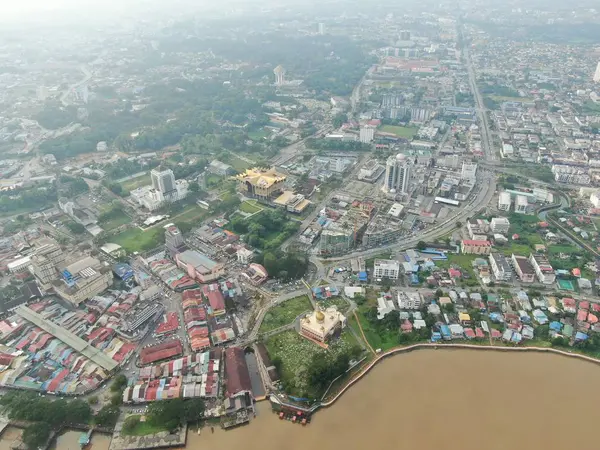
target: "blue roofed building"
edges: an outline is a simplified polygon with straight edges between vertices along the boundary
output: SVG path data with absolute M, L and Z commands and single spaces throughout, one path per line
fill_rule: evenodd
M 368 280 L 368 276 L 366 271 L 360 271 L 358 274 L 358 280 L 362 282 L 367 282 Z
M 561 331 L 563 326 L 560 322 L 556 321 L 554 321 L 550 323 L 549 327 L 551 331 L 559 332 Z
M 582 332 L 577 332 L 575 336 L 575 341 L 584 341 L 588 339 L 588 335 Z
M 113 267 L 112 269 L 116 276 L 121 279 L 125 281 L 129 280 L 130 279 L 134 276 L 134 271 L 132 267 L 128 264 L 126 263 L 116 263 Z
M 447 326 L 449 325 L 442 324 L 440 327 L 440 332 L 444 340 L 450 340 L 452 339 L 452 335 L 449 327 Z

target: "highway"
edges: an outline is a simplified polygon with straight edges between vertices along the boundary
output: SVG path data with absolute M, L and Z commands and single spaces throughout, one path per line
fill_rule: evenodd
M 64 91 L 60 98 L 61 103 L 65 106 L 69 106 L 68 97 L 73 90 L 86 83 L 91 79 L 93 75 L 91 71 L 84 66 L 80 66 L 79 69 L 84 74 L 84 78 L 78 82 L 71 85 Z
M 479 120 L 483 148 L 486 160 L 495 160 L 496 158 L 490 131 L 486 109 L 482 99 L 482 97 L 477 85 L 476 76 L 468 46 L 464 45 L 462 49 L 469 78 L 469 82 L 476 104 L 476 110 Z M 462 30 L 459 28 L 458 33 L 462 35 Z

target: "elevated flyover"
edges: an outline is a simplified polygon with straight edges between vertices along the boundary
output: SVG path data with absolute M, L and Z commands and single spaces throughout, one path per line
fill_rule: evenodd
M 14 310 L 17 314 L 71 347 L 76 351 L 86 357 L 99 366 L 108 371 L 114 370 L 118 365 L 118 363 L 101 350 L 94 347 L 71 332 L 44 318 L 39 314 L 24 305 L 21 305 Z

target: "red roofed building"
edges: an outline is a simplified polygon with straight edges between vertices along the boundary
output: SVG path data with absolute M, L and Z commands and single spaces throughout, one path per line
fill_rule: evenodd
M 461 253 L 466 254 L 490 255 L 492 247 L 490 242 L 486 240 L 462 240 L 461 243 Z
M 145 365 L 182 355 L 183 353 L 183 348 L 181 342 L 178 340 L 174 339 L 158 345 L 144 348 L 140 354 L 140 358 L 142 365 Z
M 490 331 L 491 333 L 491 337 L 494 339 L 499 339 L 502 337 L 502 333 L 498 330 L 492 328 Z
M 160 323 L 156 329 L 155 334 L 159 336 L 165 335 L 173 332 L 177 330 L 179 326 L 179 321 L 176 312 L 167 313 L 165 321 Z
M 472 339 L 476 337 L 475 333 L 472 328 L 465 328 L 464 331 L 465 337 L 469 339 Z
M 480 328 L 478 326 L 475 330 L 475 334 L 476 338 L 484 338 L 485 336 L 483 330 Z
M 225 300 L 220 290 L 216 289 L 205 293 L 207 299 L 210 305 L 213 315 L 221 315 L 225 314 Z
M 581 322 L 582 322 L 587 320 L 587 315 L 588 315 L 587 311 L 581 310 L 579 310 L 577 314 L 577 320 Z
M 225 366 L 226 388 L 225 396 L 230 397 L 242 396 L 249 394 L 253 399 L 250 377 L 243 349 L 238 347 L 230 347 L 225 350 L 225 357 L 224 362 Z

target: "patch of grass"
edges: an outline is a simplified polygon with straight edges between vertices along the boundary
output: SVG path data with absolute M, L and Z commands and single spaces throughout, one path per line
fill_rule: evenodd
M 514 102 L 531 103 L 535 101 L 533 98 L 525 97 L 518 97 L 504 96 L 494 95 L 490 95 L 486 97 L 488 97 L 497 102 Z
M 168 429 L 164 427 L 160 426 L 153 426 L 146 422 L 140 422 L 131 430 L 127 430 L 123 429 L 120 433 L 124 436 L 144 436 L 154 434 L 165 431 L 168 431 Z M 136 416 L 129 416 L 130 417 L 136 417 L 141 418 L 140 414 Z
M 248 200 L 250 201 L 245 201 L 240 205 L 239 209 L 243 212 L 250 214 L 253 214 L 257 212 L 262 211 L 263 208 L 258 205 L 256 201 Z
M 375 350 L 380 349 L 384 351 L 388 350 L 398 345 L 398 332 L 386 331 L 382 333 L 378 330 L 374 328 L 365 316 L 366 309 L 365 306 L 361 306 L 356 312 L 358 318 L 366 339 L 371 347 Z M 348 319 L 350 325 L 360 334 L 359 327 L 353 314 Z
M 256 130 L 248 132 L 248 138 L 254 141 L 260 141 L 262 140 L 270 134 L 263 129 L 258 129 L 260 130 Z
M 389 125 L 385 125 L 380 128 L 380 131 L 391 133 L 399 137 L 409 139 L 413 137 L 417 133 L 418 129 L 414 127 L 408 127 Z
M 228 162 L 236 171 L 241 172 L 245 171 L 247 169 L 251 166 L 251 164 L 243 160 L 235 155 L 231 155 L 231 157 Z
M 303 295 L 286 301 L 270 309 L 266 314 L 259 330 L 260 333 L 267 332 L 292 323 L 292 322 L 297 316 L 303 312 L 312 310 L 312 305 L 307 295 Z
M 172 217 L 170 221 L 194 223 L 200 222 L 208 213 L 208 211 L 195 204 L 188 206 L 180 213 Z
M 99 224 L 105 231 L 110 231 L 131 222 L 131 218 L 121 211 L 119 214 L 105 222 Z
M 152 183 L 151 178 L 149 174 L 145 174 L 138 177 L 133 178 L 122 183 L 121 182 L 121 186 L 128 191 L 136 189 L 143 186 L 149 185 Z
M 349 306 L 347 301 L 340 297 L 330 297 L 332 298 L 321 300 L 317 300 L 317 302 L 323 310 L 332 306 L 335 306 L 338 310 L 343 312 Z
M 547 248 L 549 254 L 552 255 L 556 255 L 562 253 L 569 255 L 575 254 L 579 254 L 582 252 L 579 248 L 572 245 L 552 245 Z
M 523 256 L 527 256 L 533 251 L 531 247 L 525 244 L 521 244 L 513 242 L 508 246 L 499 248 L 504 255 L 509 256 L 513 254 Z
M 340 353 L 347 352 L 352 348 L 359 345 L 351 333 L 346 331 L 342 332 L 339 338 L 330 342 L 327 350 L 301 336 L 296 331 L 286 331 L 269 338 L 265 343 L 268 352 L 271 359 L 279 359 L 281 362 L 281 371 L 280 375 L 283 383 L 288 389 L 288 393 L 297 396 L 305 396 L 311 390 L 308 384 L 307 375 L 308 368 L 314 356 L 318 354 L 327 354 L 332 362 Z
M 138 228 L 132 228 L 109 238 L 109 241 L 122 246 L 129 253 L 149 250 L 154 248 L 163 243 L 164 243 L 164 229 L 161 227 L 154 227 L 146 230 L 142 230 Z

